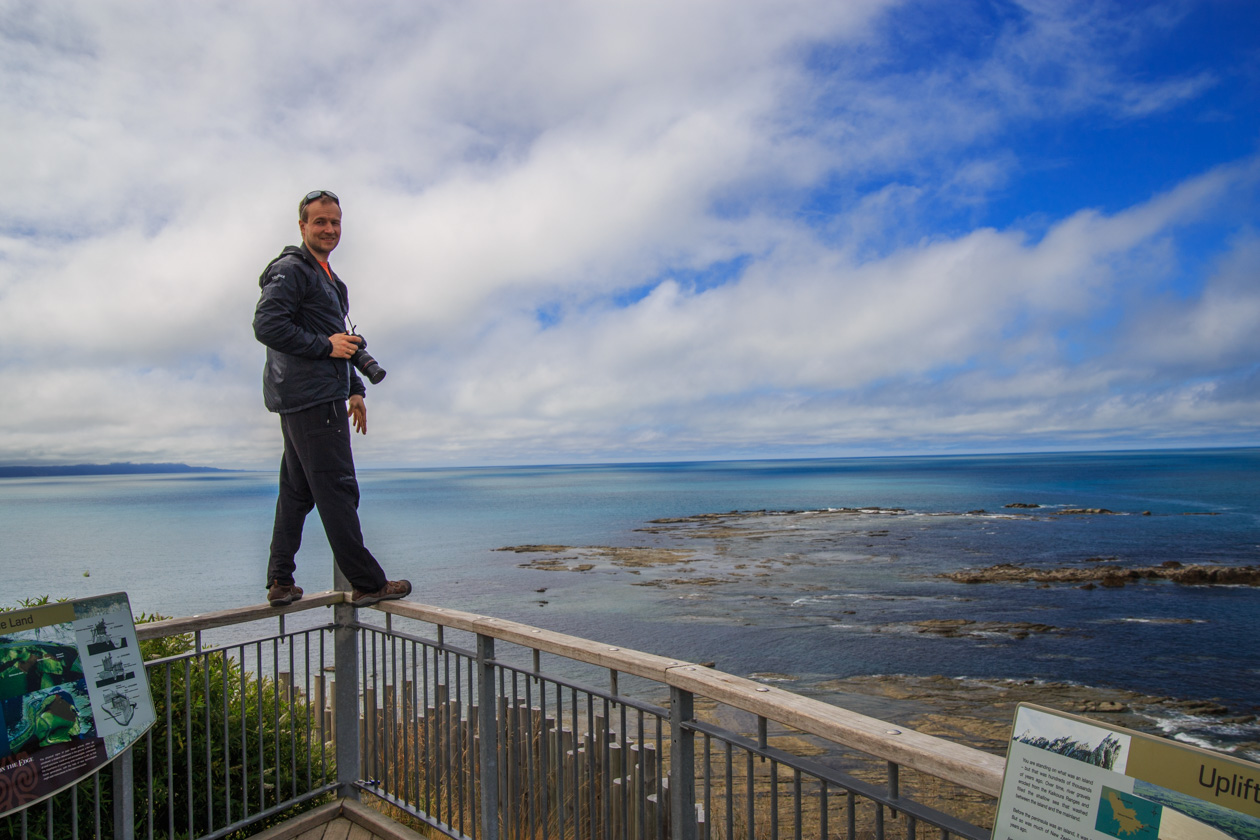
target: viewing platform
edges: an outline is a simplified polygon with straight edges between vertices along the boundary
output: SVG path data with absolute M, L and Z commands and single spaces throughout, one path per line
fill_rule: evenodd
M 803 838 L 988 840 L 994 801 L 1002 786 L 1004 758 L 697 664 L 469 612 L 395 600 L 357 611 L 342 592 L 328 590 L 279 609 L 261 605 L 137 625 L 158 721 L 130 750 L 74 788 L 0 819 L 0 837 L 25 838 L 351 838 L 649 838 Z

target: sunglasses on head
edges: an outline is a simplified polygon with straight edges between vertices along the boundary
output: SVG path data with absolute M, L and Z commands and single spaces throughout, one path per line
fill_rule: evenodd
M 339 206 L 339 200 L 336 194 L 327 190 L 314 190 L 304 196 L 301 206 L 303 208 L 315 201 L 325 197 L 330 199 Z

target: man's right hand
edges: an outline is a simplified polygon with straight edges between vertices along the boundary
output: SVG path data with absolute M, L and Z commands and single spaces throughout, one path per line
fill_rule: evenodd
M 349 359 L 357 351 L 362 340 L 359 336 L 352 335 L 344 333 L 338 333 L 328 337 L 332 347 L 330 354 L 330 358 Z

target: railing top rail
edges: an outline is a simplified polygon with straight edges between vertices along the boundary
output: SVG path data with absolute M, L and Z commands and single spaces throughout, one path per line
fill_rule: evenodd
M 404 601 L 379 603 L 376 610 L 486 636 L 659 682 L 771 719 L 888 761 L 952 781 L 994 797 L 1000 793 L 1006 759 L 839 707 L 703 666 L 585 639 L 502 619 Z
M 992 796 L 1000 795 L 1005 762 L 1004 758 L 787 691 L 699 665 L 689 665 L 670 669 L 667 681 L 670 685 L 853 748 L 865 753 L 948 780 Z
M 512 621 L 450 609 L 434 607 L 404 600 L 380 603 L 375 609 L 400 616 L 464 631 L 482 634 L 504 641 L 662 683 L 667 683 L 669 669 L 690 663 L 552 631 Z
M 643 678 L 709 698 L 880 758 L 995 796 L 999 794 L 1006 759 L 780 689 L 689 662 L 668 658 L 484 615 L 401 600 L 379 603 L 373 609 L 418 621 L 477 634 Z M 144 640 L 259 620 L 348 601 L 348 592 L 328 591 L 305 596 L 300 602 L 278 608 L 263 604 L 138 625 L 137 638 Z
M 137 640 L 143 641 L 273 618 L 279 615 L 294 613 L 321 607 L 332 606 L 344 602 L 347 593 L 339 591 L 326 591 L 303 596 L 301 601 L 282 607 L 272 607 L 266 604 L 260 604 L 136 625 Z

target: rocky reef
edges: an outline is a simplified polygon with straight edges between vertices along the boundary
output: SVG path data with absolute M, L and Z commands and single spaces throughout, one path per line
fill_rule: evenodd
M 941 578 L 967 584 L 1024 582 L 1085 584 L 1084 588 L 1092 588 L 1097 585 L 1109 587 L 1122 587 L 1127 584 L 1145 581 L 1165 580 L 1184 585 L 1231 585 L 1260 586 L 1260 566 L 1183 565 L 1175 560 L 1153 567 L 1126 567 L 1109 563 L 1101 565 L 1063 567 L 1049 569 L 1006 563 L 975 569 L 965 569 L 939 574 Z

